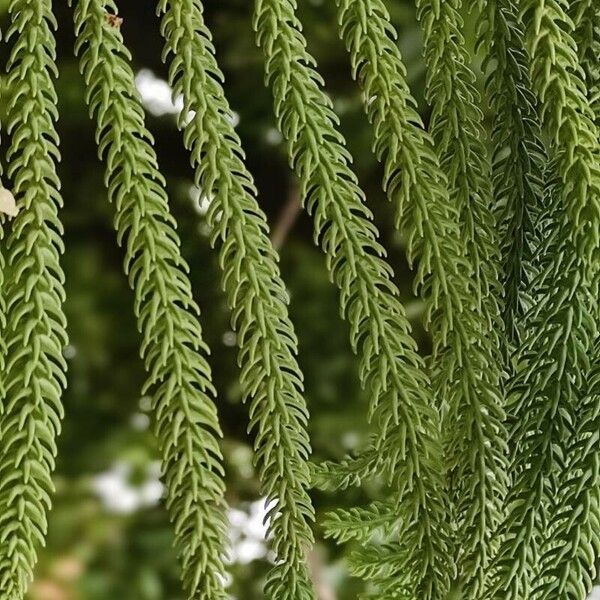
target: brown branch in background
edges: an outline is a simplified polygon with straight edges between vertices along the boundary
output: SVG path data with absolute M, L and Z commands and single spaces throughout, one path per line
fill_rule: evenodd
M 273 247 L 278 251 L 281 249 L 288 235 L 296 221 L 300 213 L 302 206 L 300 192 L 298 186 L 294 183 L 290 188 L 286 202 L 279 216 L 272 229 L 271 240 Z

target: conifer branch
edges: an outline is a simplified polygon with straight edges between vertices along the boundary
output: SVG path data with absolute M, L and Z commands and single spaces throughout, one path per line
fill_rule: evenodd
M 135 312 L 142 337 L 141 354 L 149 375 L 143 391 L 153 397 L 154 426 L 162 456 L 167 492 L 167 504 L 175 529 L 176 548 L 181 562 L 183 583 L 189 599 L 217 600 L 225 598 L 224 543 L 227 538 L 222 459 L 219 443 L 220 432 L 209 365 L 206 360 L 208 349 L 203 341 L 198 308 L 193 299 L 187 264 L 182 257 L 175 222 L 169 211 L 164 179 L 159 173 L 152 138 L 144 123 L 144 113 L 135 88 L 129 53 L 112 16 L 117 12 L 113 0 L 79 0 L 75 10 L 76 49 L 86 86 L 86 101 L 95 120 L 99 153 L 106 163 L 105 180 L 110 198 L 115 208 L 115 225 L 119 240 L 126 248 L 125 269 L 135 296 Z
M 560 500 L 550 504 L 549 517 L 552 534 L 544 539 L 541 552 L 539 582 L 534 591 L 536 599 L 548 600 L 558 597 L 568 600 L 586 600 L 592 589 L 597 576 L 598 561 L 600 557 L 600 459 L 599 440 L 600 432 L 600 371 L 598 359 L 600 355 L 600 338 L 596 337 L 592 353 L 591 373 L 584 384 L 585 395 L 575 408 L 575 418 L 571 434 L 564 446 L 564 461 L 556 478 L 558 482 L 555 497 Z M 586 79 L 586 89 L 595 119 L 596 125 L 600 124 L 598 94 L 600 81 L 597 55 L 600 45 L 600 9 L 594 3 L 581 0 L 571 3 L 570 11 L 575 27 L 574 35 L 579 53 L 579 61 Z M 597 164 L 600 168 L 600 151 Z
M 418 282 L 427 305 L 434 350 L 432 359 L 434 388 L 447 402 L 447 449 L 450 490 L 459 526 L 459 574 L 465 598 L 480 597 L 490 556 L 493 532 L 499 520 L 506 482 L 505 435 L 500 385 L 501 369 L 499 310 L 491 290 L 498 287 L 498 274 L 492 263 L 497 258 L 490 229 L 483 231 L 484 241 L 475 236 L 475 224 L 469 220 L 491 222 L 490 209 L 481 199 L 490 192 L 483 182 L 484 160 L 457 162 L 455 152 L 468 157 L 483 152 L 479 142 L 472 144 L 470 140 L 482 135 L 479 122 L 464 116 L 466 112 L 458 106 L 462 98 L 433 96 L 444 101 L 445 109 L 456 114 L 443 116 L 438 105 L 436 129 L 447 149 L 442 153 L 452 178 L 452 202 L 430 137 L 424 132 L 405 79 L 406 70 L 395 41 L 396 34 L 382 0 L 338 0 L 341 33 L 351 54 L 353 73 L 361 85 L 368 115 L 375 132 L 375 151 L 385 164 L 384 186 L 396 209 L 396 224 L 409 238 L 409 258 L 420 258 Z M 462 63 L 453 55 L 450 60 L 453 66 L 444 75 L 452 79 L 453 85 L 475 96 L 470 83 L 458 68 Z M 460 243 L 459 218 L 453 204 L 459 205 L 463 223 L 466 223 L 468 252 L 465 259 Z M 447 125 L 454 122 L 463 136 L 450 153 Z M 474 103 L 470 108 L 478 116 Z
M 7 356 L 2 372 L 3 386 L 0 403 L 0 589 L 5 600 L 19 600 L 24 597 L 37 559 L 37 548 L 44 543 L 53 486 L 51 476 L 55 466 L 56 438 L 60 432 L 63 413 L 61 396 L 66 384 L 66 364 L 62 351 L 67 342 L 64 302 L 64 276 L 59 259 L 64 249 L 62 239 L 63 230 L 58 215 L 62 202 L 56 164 L 60 158 L 55 122 L 58 116 L 54 80 L 57 74 L 54 33 L 56 24 L 50 0 L 13 0 L 9 5 L 10 26 L 6 38 L 15 42 L 8 63 L 8 87 L 12 90 L 8 106 L 7 133 L 12 137 L 7 156 L 9 163 L 8 175 L 22 210 L 12 223 L 6 239 L 6 259 L 4 284 L 2 288 L 6 310 L 12 315 L 2 330 Z
M 595 120 L 596 127 L 600 130 L 600 64 L 599 60 L 600 54 L 600 6 L 593 0 L 573 0 L 570 5 L 570 15 L 575 25 L 574 39 L 578 50 L 579 62 L 584 72 L 587 94 Z
M 556 526 L 547 508 L 553 504 L 562 505 L 562 493 L 557 490 L 557 471 L 564 470 L 566 453 L 580 409 L 584 402 L 592 348 L 597 328 L 594 320 L 595 302 L 585 278 L 581 260 L 571 235 L 572 229 L 562 198 L 562 181 L 556 177 L 550 178 L 541 212 L 545 217 L 539 220 L 540 262 L 531 285 L 532 304 L 526 315 L 522 342 L 516 354 L 514 379 L 511 383 L 507 409 L 509 417 L 513 483 L 505 504 L 506 515 L 499 532 L 501 546 L 495 561 L 489 597 L 498 600 L 514 600 L 536 596 L 534 591 L 545 577 L 538 574 L 541 549 L 549 531 Z M 556 173 L 557 163 L 553 161 L 548 168 L 549 173 Z
M 523 18 L 527 25 L 527 42 L 531 58 L 531 69 L 533 86 L 538 95 L 542 124 L 557 154 L 557 170 L 563 182 L 561 193 L 570 220 L 576 252 L 582 257 L 586 278 L 597 269 L 597 257 L 600 240 L 600 170 L 598 163 L 598 131 L 594 122 L 594 116 L 586 95 L 586 88 L 578 58 L 578 51 L 574 37 L 573 24 L 566 11 L 569 4 L 566 0 L 525 0 L 523 7 Z
M 553 530 L 552 538 L 545 540 L 541 562 L 541 583 L 536 591 L 538 598 L 549 599 L 559 595 L 569 600 L 587 599 L 596 578 L 598 561 L 600 554 L 600 539 L 597 532 L 600 524 L 600 453 L 598 449 L 598 432 L 600 428 L 600 391 L 598 373 L 598 358 L 600 354 L 600 343 L 597 338 L 593 353 L 592 371 L 587 386 L 587 395 L 576 411 L 576 427 L 565 449 L 565 463 L 560 474 L 559 485 L 560 502 L 554 504 L 551 519 Z M 579 53 L 579 61 L 585 76 L 587 94 L 597 128 L 600 124 L 600 69 L 597 62 L 597 56 L 600 49 L 600 10 L 594 2 L 576 1 L 571 4 L 570 8 L 575 27 L 574 35 Z M 600 168 L 600 151 L 597 164 Z
M 480 5 L 479 47 L 483 49 L 486 93 L 494 121 L 492 132 L 492 175 L 495 210 L 498 224 L 502 262 L 504 300 L 503 305 L 503 319 L 509 344 L 513 346 L 518 343 L 519 330 L 527 309 L 529 289 L 533 275 L 531 271 L 535 253 L 534 228 L 538 218 L 543 190 L 543 174 L 546 158 L 537 111 L 537 103 L 529 73 L 529 57 L 525 44 L 525 33 L 519 16 L 512 0 L 481 0 Z
M 395 576 L 392 584 L 398 593 L 411 593 L 420 600 L 442 596 L 448 588 L 447 561 L 447 540 L 444 529 L 439 430 L 430 384 L 410 333 L 410 327 L 391 279 L 392 271 L 382 258 L 384 253 L 355 175 L 349 167 L 350 158 L 343 136 L 336 130 L 337 118 L 323 89 L 323 80 L 317 72 L 314 58 L 308 52 L 298 19 L 294 0 L 257 0 L 255 8 L 254 26 L 266 60 L 266 79 L 273 92 L 279 128 L 288 144 L 290 163 L 299 178 L 306 207 L 314 219 L 315 238 L 327 256 L 327 263 L 332 279 L 341 290 L 342 315 L 350 321 L 352 346 L 360 357 L 361 383 L 371 392 L 370 415 L 379 428 L 375 448 L 384 458 L 383 470 L 394 475 L 394 502 L 404 517 L 402 535 L 402 559 L 395 562 L 395 574 L 404 573 L 410 583 Z M 389 592 L 380 590 L 378 597 Z
M 538 94 L 543 125 L 551 141 L 551 150 L 556 157 L 548 172 L 558 174 L 548 186 L 549 203 L 539 224 L 541 241 L 539 273 L 531 283 L 533 303 L 525 319 L 527 327 L 518 354 L 515 377 L 507 411 L 513 424 L 509 446 L 514 449 L 515 481 L 507 501 L 507 515 L 501 531 L 503 541 L 497 558 L 491 597 L 507 599 L 528 598 L 534 585 L 533 574 L 537 569 L 540 547 L 550 528 L 561 526 L 545 508 L 563 500 L 556 486 L 556 469 L 565 470 L 564 459 L 580 409 L 584 405 L 590 357 L 597 331 L 594 319 L 597 303 L 594 293 L 597 268 L 592 261 L 597 245 L 600 176 L 597 134 L 580 75 L 572 26 L 564 10 L 565 3 L 529 0 L 525 7 L 534 86 Z
M 329 514 L 323 525 L 328 537 L 334 538 L 339 542 L 345 542 L 351 540 L 356 540 L 363 543 L 368 542 L 374 533 L 379 533 L 388 538 L 399 524 L 394 505 L 388 502 L 374 502 L 365 507 L 353 508 L 346 510 L 339 510 Z
M 366 112 L 374 131 L 374 151 L 385 167 L 383 186 L 395 209 L 396 227 L 407 236 L 407 254 L 411 263 L 419 261 L 415 287 L 426 302 L 426 325 L 432 330 L 434 362 L 448 345 L 448 337 L 455 326 L 455 318 L 463 309 L 463 303 L 469 303 L 468 291 L 456 289 L 456 277 L 464 274 L 462 284 L 468 286 L 469 265 L 462 255 L 458 222 L 458 212 L 449 200 L 447 179 L 442 172 L 429 135 L 425 132 L 413 98 L 406 82 L 406 69 L 396 42 L 397 35 L 382 0 L 336 0 L 341 37 L 350 53 L 353 76 L 361 86 Z
M 0 213 L 0 373 L 5 373 L 6 347 L 5 339 L 6 323 L 6 303 L 4 286 L 5 284 L 5 276 L 6 264 L 4 243 L 5 245 L 5 230 L 7 218 L 5 215 Z M 4 397 L 4 377 L 0 377 L 0 399 Z M 5 192 L 1 176 L 0 179 L 0 193 Z M 3 175 L 4 171 L 3 165 L 0 165 L 0 176 Z M 3 100 L 2 96 L 3 90 L 0 85 L 0 101 Z M 0 30 L 0 39 L 3 36 Z M 0 409 L 0 420 L 2 413 Z M 1 139 L 1 131 L 0 133 L 0 141 Z M 3 406 L 0 403 L 0 408 Z
M 598 562 L 600 555 L 600 368 L 597 358 L 600 354 L 600 342 L 597 338 L 593 354 L 594 360 L 586 387 L 586 396 L 575 414 L 574 430 L 566 445 L 563 464 L 558 475 L 558 493 L 554 495 L 555 500 L 550 506 L 551 535 L 544 538 L 540 555 L 540 572 L 534 593 L 535 599 L 550 600 L 557 598 L 568 600 L 587 600 L 597 579 Z
M 314 542 L 310 526 L 315 517 L 307 491 L 309 483 L 308 459 L 310 449 L 307 431 L 308 412 L 303 395 L 303 377 L 296 359 L 297 339 L 288 314 L 288 295 L 279 272 L 277 256 L 269 239 L 266 219 L 256 200 L 257 192 L 251 175 L 244 164 L 244 155 L 239 138 L 232 124 L 231 111 L 222 88 L 223 76 L 216 61 L 210 33 L 204 22 L 200 0 L 160 0 L 159 9 L 163 14 L 162 31 L 166 41 L 164 57 L 171 56 L 170 80 L 174 93 L 183 95 L 184 103 L 180 126 L 184 130 L 186 147 L 190 150 L 197 184 L 204 194 L 212 199 L 207 218 L 213 232 L 212 244 L 219 244 L 220 265 L 223 271 L 223 287 L 233 314 L 232 325 L 237 334 L 243 398 L 250 402 L 251 427 L 258 434 L 255 442 L 256 458 L 263 490 L 269 504 L 269 531 L 276 557 L 276 564 L 267 578 L 266 596 L 275 600 L 314 598 L 307 565 L 307 553 Z
M 5 373 L 6 349 L 6 343 L 5 336 L 7 320 L 6 316 L 5 281 L 5 274 L 6 268 L 4 244 L 5 242 L 5 219 L 0 215 L 0 373 Z M 0 398 L 4 398 L 4 377 L 0 377 Z M 2 417 L 2 411 L 0 411 L 0 424 Z M 2 184 L 0 180 L 0 189 L 2 188 Z M 1 432 L 1 424 L 0 429 Z
M 376 448 L 377 441 L 372 440 L 369 445 L 355 456 L 348 456 L 340 461 L 325 461 L 317 465 L 311 465 L 311 482 L 313 487 L 325 491 L 332 491 L 345 490 L 351 487 L 357 487 L 377 473 L 380 473 L 386 460 Z
M 442 170 L 448 177 L 451 201 L 458 209 L 468 258 L 474 271 L 474 276 L 479 293 L 478 301 L 487 305 L 484 309 L 491 319 L 498 313 L 499 252 L 494 218 L 491 207 L 490 169 L 479 94 L 475 86 L 475 77 L 469 66 L 469 58 L 462 33 L 464 25 L 459 14 L 461 0 L 417 0 L 417 15 L 424 33 L 425 57 L 427 68 L 426 89 L 427 99 L 432 108 L 431 133 L 437 149 Z

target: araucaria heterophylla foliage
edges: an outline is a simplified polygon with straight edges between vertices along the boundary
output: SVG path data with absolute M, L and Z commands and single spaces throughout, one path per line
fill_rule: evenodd
M 302 600 L 314 597 L 307 562 L 308 553 L 313 543 L 311 528 L 314 514 L 308 494 L 309 479 L 308 460 L 310 449 L 307 432 L 308 412 L 303 396 L 303 377 L 297 362 L 297 338 L 288 314 L 288 294 L 279 272 L 277 256 L 269 239 L 266 219 L 256 200 L 257 192 L 251 175 L 244 164 L 241 143 L 232 123 L 231 112 L 222 88 L 223 76 L 217 64 L 210 33 L 204 22 L 202 4 L 197 0 L 164 0 L 159 3 L 165 46 L 164 56 L 170 59 L 170 80 L 175 93 L 183 96 L 184 108 L 180 121 L 186 147 L 190 149 L 197 187 L 212 200 L 207 217 L 212 232 L 212 243 L 219 246 L 219 261 L 223 272 L 222 283 L 232 314 L 232 325 L 237 334 L 243 396 L 250 404 L 250 428 L 256 432 L 255 457 L 264 494 L 269 505 L 269 535 L 276 558 L 275 564 L 267 578 L 265 590 L 268 598 Z
M 6 355 L 3 365 L 0 406 L 0 591 L 7 600 L 22 599 L 32 578 L 39 547 L 44 544 L 53 487 L 51 478 L 55 464 L 57 436 L 60 432 L 63 413 L 61 396 L 66 384 L 66 363 L 62 350 L 67 345 L 66 322 L 63 310 L 64 294 L 64 276 L 60 263 L 60 256 L 64 250 L 59 212 L 62 202 L 56 165 L 60 157 L 55 122 L 58 116 L 54 79 L 57 75 L 54 31 L 56 24 L 50 0 L 15 0 L 9 6 L 10 25 L 5 37 L 13 44 L 8 66 L 7 87 L 10 91 L 6 132 L 10 139 L 7 176 L 13 183 L 13 191 L 21 210 L 4 234 L 2 253 L 6 261 L 2 289 L 3 305 L 12 318 L 3 322 L 1 334 Z
M 166 503 L 175 529 L 176 548 L 181 562 L 183 585 L 189 598 L 210 600 L 226 598 L 224 564 L 227 529 L 225 516 L 222 456 L 219 444 L 220 431 L 215 404 L 215 393 L 206 357 L 208 349 L 202 338 L 198 307 L 193 300 L 187 265 L 180 253 L 180 243 L 169 208 L 164 179 L 159 173 L 151 135 L 145 127 L 143 109 L 135 87 L 129 52 L 124 45 L 116 18 L 116 4 L 110 0 L 79 0 L 75 8 L 76 48 L 86 86 L 86 99 L 96 123 L 96 137 L 100 155 L 105 162 L 105 181 L 115 214 L 114 222 L 119 242 L 126 247 L 125 271 L 135 295 L 134 310 L 142 337 L 141 354 L 149 376 L 142 392 L 152 396 L 154 428 L 162 456 L 167 493 Z
M 578 534 L 587 511 L 576 509 L 569 517 L 559 509 L 573 498 L 563 480 L 574 481 L 567 473 L 565 463 L 583 407 L 587 404 L 591 361 L 597 330 L 597 280 L 598 210 L 600 199 L 600 172 L 598 166 L 598 135 L 582 81 L 571 23 L 561 3 L 540 3 L 532 1 L 526 4 L 527 40 L 531 56 L 532 82 L 540 102 L 540 118 L 550 140 L 549 151 L 555 158 L 547 168 L 547 205 L 539 221 L 540 259 L 531 286 L 532 306 L 524 317 L 525 327 L 516 355 L 514 378 L 507 408 L 510 421 L 513 483 L 506 505 L 506 517 L 500 532 L 502 536 L 491 593 L 493 598 L 556 597 L 557 587 L 571 598 L 586 598 L 583 570 L 586 562 L 593 559 L 585 548 L 586 540 Z M 568 566 L 569 556 L 586 555 Z M 591 480 L 586 477 L 575 485 L 589 486 Z M 566 544 L 569 550 L 556 550 Z M 562 574 L 567 566 L 571 575 Z
M 479 112 L 474 103 L 476 98 L 464 62 L 465 51 L 459 46 L 436 65 L 448 63 L 448 67 L 437 77 L 452 80 L 449 90 L 463 90 L 460 96 L 440 94 L 436 87 L 431 92 L 436 101 L 434 132 L 441 136 L 442 160 L 451 182 L 442 171 L 432 140 L 424 130 L 405 79 L 406 70 L 395 42 L 396 34 L 384 4 L 378 0 L 361 0 L 354 2 L 338 0 L 338 17 L 342 35 L 351 54 L 353 73 L 363 88 L 366 110 L 375 132 L 375 150 L 385 164 L 384 186 L 396 209 L 396 225 L 407 236 L 409 258 L 419 260 L 417 283 L 428 308 L 427 319 L 433 337 L 432 378 L 435 394 L 445 399 L 446 457 L 450 495 L 453 506 L 450 519 L 458 521 L 460 545 L 457 557 L 458 579 L 465 597 L 476 597 L 482 592 L 490 556 L 493 533 L 499 519 L 506 480 L 505 439 L 500 381 L 502 369 L 499 308 L 496 298 L 499 285 L 497 257 L 490 227 L 481 232 L 477 223 L 466 221 L 466 252 L 460 243 L 460 213 L 469 214 L 474 221 L 492 223 L 488 186 L 484 184 L 485 163 L 480 138 Z M 456 139 L 445 131 L 450 121 L 461 134 Z M 455 14 L 451 12 L 444 21 L 449 28 Z M 454 560 L 450 562 L 449 578 L 454 568 Z
M 438 502 L 442 488 L 441 449 L 439 441 L 439 427 L 430 380 L 410 334 L 410 327 L 391 279 L 392 271 L 382 258 L 384 252 L 355 175 L 349 167 L 350 158 L 343 137 L 336 128 L 337 121 L 301 32 L 294 1 L 258 0 L 255 6 L 254 24 L 266 63 L 266 79 L 273 92 L 275 109 L 280 130 L 288 144 L 291 165 L 299 177 L 306 208 L 313 215 L 315 238 L 325 252 L 332 279 L 340 289 L 342 312 L 351 324 L 351 342 L 360 359 L 360 377 L 371 395 L 370 416 L 379 429 L 374 445 L 382 457 L 382 470 L 390 472 L 398 514 L 402 514 L 403 538 L 390 546 L 383 547 L 378 555 L 365 557 L 366 561 L 375 563 L 372 570 L 359 559 L 356 571 L 379 581 L 379 593 L 388 595 L 414 593 L 419 599 L 433 598 L 445 593 L 448 587 L 446 526 L 443 520 L 444 507 Z M 405 552 L 408 547 L 416 548 L 416 553 Z M 390 568 L 396 576 L 386 577 Z
M 395 213 L 395 226 L 410 262 L 432 349 L 428 357 L 418 348 L 377 228 L 358 180 L 330 98 L 303 35 L 295 0 L 255 0 L 253 24 L 279 129 L 340 304 L 368 400 L 369 437 L 363 448 L 341 460 L 310 464 L 309 419 L 286 286 L 223 87 L 223 79 L 201 0 L 156 0 L 169 83 L 182 108 L 178 120 L 198 191 L 209 203 L 206 219 L 221 271 L 221 285 L 236 336 L 242 396 L 249 408 L 249 433 L 262 494 L 266 499 L 272 564 L 264 584 L 267 599 L 312 600 L 317 596 L 311 570 L 314 512 L 309 486 L 341 495 L 350 485 L 378 491 L 379 497 L 366 505 L 330 511 L 322 524 L 325 535 L 350 546 L 348 572 L 365 580 L 365 595 L 380 600 L 586 600 L 596 579 L 600 548 L 600 337 L 598 331 L 600 216 L 600 4 L 591 0 L 477 0 L 476 52 L 482 60 L 482 98 L 479 93 L 460 0 L 416 0 L 415 9 L 423 34 L 427 123 L 422 120 L 399 48 L 395 24 L 383 0 L 335 0 L 337 32 L 346 48 L 383 174 L 382 185 Z M 115 224 L 133 294 L 149 394 L 184 591 L 189 599 L 222 600 L 228 597 L 226 493 L 216 396 L 197 306 L 142 105 L 114 0 L 79 0 L 74 8 L 76 48 Z M 23 600 L 45 537 L 66 378 L 64 300 L 58 163 L 55 26 L 50 0 L 9 0 L 6 40 L 10 46 L 3 137 L 7 150 L 0 197 L 0 597 Z

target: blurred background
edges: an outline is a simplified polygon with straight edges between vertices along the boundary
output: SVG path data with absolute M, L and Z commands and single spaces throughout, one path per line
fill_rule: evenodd
M 66 413 L 55 480 L 57 490 L 47 546 L 42 552 L 29 600 L 182 600 L 169 520 L 162 504 L 163 493 L 156 445 L 150 430 L 149 399 L 140 395 L 144 374 L 138 354 L 139 337 L 132 312 L 132 296 L 122 272 L 123 251 L 116 245 L 111 213 L 102 182 L 103 169 L 96 157 L 92 127 L 84 102 L 82 81 L 73 55 L 72 16 L 65 1 L 55 2 L 59 26 L 58 32 L 61 163 L 67 250 L 63 264 L 66 271 L 70 344 L 64 351 L 69 363 L 69 388 L 64 398 Z M 282 270 L 291 295 L 291 313 L 300 341 L 300 363 L 306 377 L 306 398 L 311 414 L 310 428 L 315 460 L 338 458 L 361 445 L 368 434 L 365 412 L 365 394 L 358 383 L 356 362 L 349 347 L 347 327 L 339 317 L 336 289 L 329 283 L 321 251 L 313 246 L 310 220 L 301 212 L 296 183 L 287 165 L 284 146 L 272 116 L 270 93 L 264 88 L 261 56 L 252 36 L 250 0 L 207 0 L 205 4 L 235 121 L 260 192 L 259 200 L 270 222 L 274 244 L 280 249 Z M 240 400 L 234 335 L 222 293 L 216 256 L 207 243 L 210 230 L 204 218 L 210 201 L 194 187 L 189 160 L 175 122 L 183 103 L 172 96 L 160 58 L 162 46 L 153 1 L 121 1 L 122 31 L 133 56 L 137 87 L 143 100 L 182 241 L 183 252 L 191 266 L 194 291 L 202 312 L 205 338 L 212 350 L 211 360 L 223 429 L 231 528 L 231 596 L 240 600 L 261 599 L 261 585 L 270 560 L 263 522 L 264 508 L 252 459 L 252 441 L 247 434 L 247 410 Z M 355 160 L 355 166 L 396 273 L 396 279 L 423 353 L 429 346 L 421 325 L 421 307 L 411 292 L 412 276 L 404 257 L 403 241 L 393 230 L 392 211 L 380 189 L 381 169 L 371 154 L 371 130 L 362 111 L 360 93 L 351 79 L 348 58 L 336 32 L 334 2 L 322 0 L 300 0 L 300 13 L 311 50 L 316 56 Z M 310 559 L 320 600 L 346 600 L 356 597 L 363 585 L 345 574 L 342 551 L 326 540 L 316 525 L 317 544 Z M 412 2 L 397 0 L 388 2 L 408 71 L 409 81 L 427 122 L 423 96 L 424 72 L 421 41 Z M 318 516 L 335 506 L 361 504 L 383 493 L 375 483 L 361 491 L 351 490 L 341 496 L 313 493 Z M 1 30 L 6 31 L 8 0 L 0 0 Z M 469 18 L 464 30 L 471 46 L 474 31 Z M 1 45 L 2 61 L 6 62 L 7 46 Z

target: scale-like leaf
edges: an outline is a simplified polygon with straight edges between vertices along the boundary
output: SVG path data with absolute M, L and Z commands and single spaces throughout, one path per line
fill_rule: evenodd
M 154 428 L 162 455 L 163 471 L 167 489 L 166 503 L 174 526 L 176 548 L 180 559 L 184 588 L 190 600 L 217 600 L 226 598 L 224 557 L 227 539 L 222 458 L 219 443 L 220 431 L 210 370 L 207 360 L 208 349 L 202 338 L 198 308 L 193 299 L 187 264 L 181 255 L 175 221 L 170 213 L 164 179 L 158 169 L 152 138 L 144 123 L 144 112 L 136 90 L 129 55 L 121 36 L 115 3 L 111 0 L 78 0 L 75 10 L 76 49 L 86 86 L 86 99 L 96 123 L 96 137 L 100 155 L 106 163 L 105 181 L 115 212 L 114 222 L 119 241 L 126 249 L 124 268 L 135 295 L 134 310 L 142 337 L 141 352 L 149 377 L 143 391 L 152 397 Z
M 63 231 L 58 214 L 62 201 L 56 164 L 60 157 L 55 122 L 58 115 L 54 80 L 57 74 L 54 32 L 56 25 L 51 0 L 13 0 L 9 5 L 10 26 L 6 37 L 13 45 L 8 65 L 8 81 L 5 89 L 9 89 L 7 133 L 11 140 L 7 155 L 9 166 L 6 176 L 14 182 L 12 190 L 20 205 L 20 211 L 12 221 L 2 223 L 5 230 L 2 252 L 6 260 L 2 292 L 5 315 L 12 315 L 1 324 L 6 360 L 1 366 L 0 429 L 0 593 L 7 600 L 22 600 L 32 577 L 39 547 L 44 543 L 53 487 L 51 476 L 55 466 L 56 444 L 63 414 L 61 396 L 66 384 L 66 363 L 62 352 L 67 343 L 66 322 L 63 310 L 64 293 L 64 276 L 60 263 L 60 256 L 64 250 L 62 238 Z

